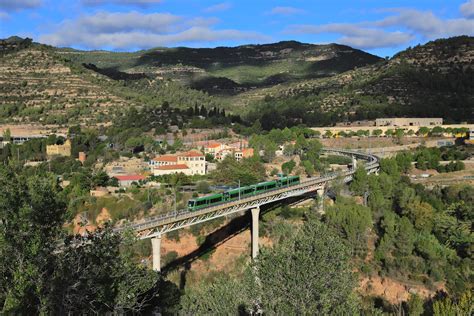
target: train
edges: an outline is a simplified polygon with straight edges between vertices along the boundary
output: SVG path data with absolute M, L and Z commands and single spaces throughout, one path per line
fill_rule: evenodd
M 205 196 L 189 200 L 187 207 L 189 211 L 194 211 L 222 203 L 241 199 L 256 195 L 284 187 L 296 185 L 300 183 L 300 176 L 286 176 L 282 175 L 277 179 L 232 189 L 219 193 Z

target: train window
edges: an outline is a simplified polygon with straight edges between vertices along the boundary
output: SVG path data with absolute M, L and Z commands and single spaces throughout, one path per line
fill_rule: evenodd
M 239 194 L 238 193 L 234 193 L 230 195 L 230 198 L 235 198 L 239 196 Z
M 197 203 L 198 207 L 200 205 L 207 204 L 207 200 L 199 200 Z
M 253 191 L 252 187 L 251 189 L 246 189 L 244 192 L 244 194 L 247 194 L 253 192 Z
M 194 207 L 195 203 L 195 201 L 188 201 L 188 207 Z
M 210 203 L 214 203 L 222 201 L 222 197 L 218 197 L 213 199 L 212 200 L 211 198 Z

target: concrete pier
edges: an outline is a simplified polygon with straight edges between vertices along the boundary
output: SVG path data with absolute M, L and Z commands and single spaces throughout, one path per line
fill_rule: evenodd
M 152 246 L 152 266 L 154 271 L 156 271 L 160 272 L 161 270 L 161 235 L 158 235 L 158 236 L 151 238 Z
M 252 236 L 252 259 L 254 259 L 257 257 L 259 249 L 259 215 L 260 209 L 261 208 L 257 207 L 251 209 L 252 219 L 252 226 L 251 230 Z
M 357 160 L 354 155 L 353 157 L 352 155 L 352 166 L 355 171 L 357 168 Z
M 321 186 L 323 187 L 317 189 L 316 192 L 317 192 L 318 206 L 318 212 L 322 214 L 324 213 L 324 200 L 325 186 Z

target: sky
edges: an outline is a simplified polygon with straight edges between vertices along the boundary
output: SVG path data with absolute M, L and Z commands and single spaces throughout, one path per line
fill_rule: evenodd
M 296 0 L 288 1 L 266 0 L 231 0 L 227 1 L 195 0 L 0 0 L 0 39 L 15 35 L 31 38 L 35 41 L 56 46 L 91 50 L 100 49 L 119 51 L 132 51 L 162 46 L 171 47 L 181 46 L 200 47 L 233 46 L 247 44 L 261 44 L 289 40 L 318 44 L 336 43 L 348 45 L 384 57 L 409 47 L 435 39 L 461 35 L 474 35 L 474 0 L 402 0 L 398 1 L 368 0 Z

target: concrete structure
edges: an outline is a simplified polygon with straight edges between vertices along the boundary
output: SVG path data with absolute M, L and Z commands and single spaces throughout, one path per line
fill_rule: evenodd
M 151 239 L 152 245 L 152 267 L 154 271 L 161 271 L 161 234 L 158 235 Z
M 324 214 L 324 198 L 325 186 L 323 185 L 318 189 L 316 190 L 317 194 L 318 204 L 318 212 L 322 214 Z
M 153 175 L 158 176 L 168 174 L 183 173 L 186 175 L 205 175 L 207 171 L 205 157 L 205 155 L 198 151 L 194 150 L 191 151 L 174 155 L 164 155 L 157 157 L 150 161 L 150 165 L 152 166 Z
M 134 182 L 138 183 L 139 181 L 147 179 L 144 176 L 140 175 L 115 175 L 117 176 L 113 176 L 118 180 L 120 186 L 122 187 L 126 187 L 131 186 L 133 182 Z
M 259 220 L 260 208 L 259 206 L 251 209 L 252 221 L 252 226 L 251 230 L 252 238 L 252 257 L 254 260 L 257 256 L 259 251 Z
M 63 145 L 47 145 L 46 148 L 46 153 L 48 157 L 57 156 L 67 156 L 67 157 L 71 156 L 71 143 L 69 139 L 68 138 Z
M 193 175 L 192 172 L 191 168 L 184 164 L 177 164 L 173 165 L 169 165 L 157 166 L 153 168 L 153 175 L 158 176 L 170 174 L 182 173 L 189 176 Z
M 329 131 L 334 135 L 338 135 L 338 133 L 343 132 L 356 132 L 361 130 L 365 131 L 369 131 L 372 136 L 374 130 L 379 130 L 383 132 L 382 137 L 386 131 L 389 130 L 403 129 L 407 134 L 410 130 L 415 133 L 422 127 L 427 127 L 431 129 L 434 127 L 432 126 L 407 126 L 403 127 L 391 126 L 362 126 L 358 127 L 338 126 L 333 127 L 314 127 L 310 129 L 318 132 L 322 135 Z M 474 124 L 452 124 L 448 125 L 442 125 L 441 127 L 445 129 L 448 128 L 454 129 L 465 128 L 470 129 L 474 129 Z
M 435 126 L 443 124 L 443 118 L 379 118 L 375 120 L 375 126 L 394 126 L 398 127 L 409 126 Z
M 186 209 L 172 212 L 158 216 L 146 218 L 144 222 L 128 225 L 114 230 L 119 232 L 131 228 L 141 235 L 141 239 L 152 238 L 153 260 L 153 266 L 155 270 L 160 270 L 160 243 L 162 234 L 208 221 L 214 219 L 245 211 L 250 209 L 252 214 L 252 257 L 255 258 L 258 253 L 258 219 L 261 206 L 278 201 L 284 200 L 292 197 L 305 195 L 320 190 L 319 194 L 323 193 L 325 185 L 329 182 L 338 179 L 342 176 L 345 183 L 351 181 L 355 170 L 352 169 L 342 173 L 335 172 L 319 177 L 310 178 L 296 185 L 288 187 L 284 187 L 241 199 L 219 204 L 195 211 L 190 211 Z M 324 151 L 334 154 L 341 154 L 351 156 L 355 158 L 368 160 L 364 167 L 368 173 L 377 172 L 379 165 L 377 157 L 369 154 L 365 154 L 356 151 L 332 149 L 323 149 Z

